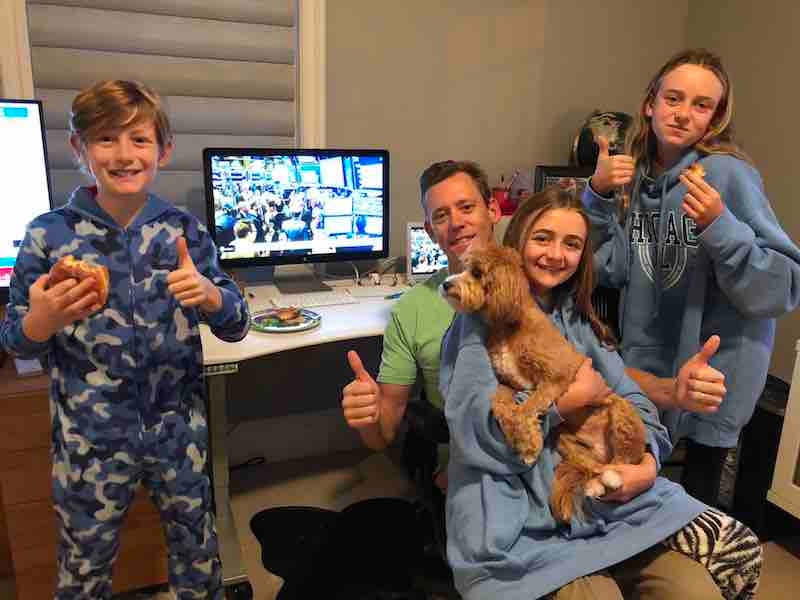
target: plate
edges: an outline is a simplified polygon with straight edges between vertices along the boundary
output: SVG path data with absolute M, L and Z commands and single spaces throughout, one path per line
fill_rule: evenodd
M 321 315 L 313 311 L 306 309 L 299 309 L 299 314 L 297 318 L 287 322 L 277 318 L 278 311 L 286 309 L 275 308 L 255 313 L 252 318 L 251 327 L 257 331 L 272 333 L 286 333 L 302 331 L 312 329 L 320 325 L 321 321 Z

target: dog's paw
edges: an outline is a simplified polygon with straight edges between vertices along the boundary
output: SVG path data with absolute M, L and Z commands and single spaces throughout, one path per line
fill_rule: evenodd
M 613 491 L 618 489 L 623 486 L 623 481 L 621 477 L 618 472 L 611 470 L 607 470 L 602 473 L 600 478 L 602 482 L 606 489 Z

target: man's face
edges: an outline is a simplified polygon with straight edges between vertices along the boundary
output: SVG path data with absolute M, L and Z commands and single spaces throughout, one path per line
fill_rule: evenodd
M 425 227 L 428 234 L 447 255 L 450 272 L 457 272 L 461 270 L 460 256 L 469 248 L 472 243 L 485 244 L 493 239 L 493 226 L 499 221 L 500 211 L 496 201 L 492 198 L 487 206 L 475 181 L 467 173 L 459 172 L 429 188 L 424 199 L 426 216 Z

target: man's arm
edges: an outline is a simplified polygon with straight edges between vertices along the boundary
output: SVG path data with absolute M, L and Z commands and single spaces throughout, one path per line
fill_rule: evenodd
M 375 450 L 381 450 L 392 444 L 397 437 L 413 386 L 396 384 L 379 383 L 378 401 L 379 409 L 378 422 L 358 429 L 360 435 L 365 445 Z

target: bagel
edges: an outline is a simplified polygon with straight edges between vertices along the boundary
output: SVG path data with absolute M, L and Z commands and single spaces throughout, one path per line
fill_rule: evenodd
M 107 301 L 109 292 L 109 274 L 108 269 L 104 266 L 94 265 L 86 261 L 78 259 L 71 255 L 67 255 L 60 258 L 52 267 L 49 274 L 49 285 L 52 286 L 67 279 L 73 278 L 79 281 L 89 278 L 93 278 L 95 282 L 94 289 L 98 295 L 98 304 L 103 307 Z

